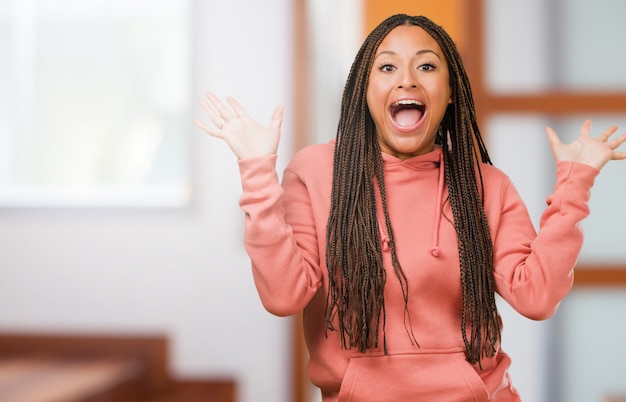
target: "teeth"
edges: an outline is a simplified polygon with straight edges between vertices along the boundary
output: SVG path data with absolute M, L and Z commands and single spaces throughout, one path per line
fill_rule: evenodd
M 412 105 L 423 106 L 423 103 L 420 102 L 416 100 L 400 100 L 396 102 L 395 101 L 394 106 L 407 105 Z

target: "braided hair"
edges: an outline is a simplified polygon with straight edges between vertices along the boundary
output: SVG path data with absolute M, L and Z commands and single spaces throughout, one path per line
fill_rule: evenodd
M 435 39 L 441 48 L 448 64 L 453 101 L 448 107 L 437 132 L 436 143 L 443 147 L 444 171 L 458 242 L 462 291 L 461 331 L 466 350 L 466 358 L 471 364 L 480 363 L 481 358 L 495 356 L 500 340 L 500 325 L 495 299 L 495 286 L 493 274 L 493 245 L 484 208 L 484 189 L 479 162 L 492 164 L 478 128 L 470 84 L 456 46 L 445 30 L 425 17 L 399 14 L 387 18 L 369 34 L 356 55 L 344 89 L 335 147 L 330 211 L 326 236 L 327 244 L 326 257 L 329 279 L 325 326 L 327 330 L 339 331 L 343 348 L 357 348 L 361 353 L 378 345 L 382 319 L 383 344 L 386 352 L 384 290 L 386 275 L 383 264 L 375 197 L 376 189 L 381 196 L 385 227 L 389 235 L 393 271 L 400 284 L 405 304 L 405 325 L 408 335 L 417 343 L 412 333 L 408 309 L 408 282 L 397 256 L 394 237 L 387 208 L 383 163 L 374 122 L 368 108 L 366 96 L 369 76 L 377 48 L 389 32 L 400 25 L 415 25 L 422 28 Z

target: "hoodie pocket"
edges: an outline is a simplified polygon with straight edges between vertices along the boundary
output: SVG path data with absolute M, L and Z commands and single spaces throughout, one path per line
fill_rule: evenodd
M 417 354 L 375 355 L 358 355 L 351 358 L 341 386 L 338 398 L 338 402 L 405 402 L 409 401 L 432 402 L 482 402 L 490 400 L 488 390 L 476 371 L 465 359 L 463 353 L 454 352 L 448 353 L 426 353 L 422 350 Z

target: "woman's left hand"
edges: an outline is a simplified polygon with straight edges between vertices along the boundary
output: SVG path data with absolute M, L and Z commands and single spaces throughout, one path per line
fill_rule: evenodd
M 579 137 L 570 144 L 565 144 L 561 142 L 553 128 L 547 127 L 546 130 L 551 148 L 556 161 L 569 161 L 586 164 L 600 170 L 605 164 L 611 160 L 622 160 L 626 159 L 626 152 L 617 150 L 618 147 L 626 141 L 626 133 L 612 139 L 610 138 L 617 130 L 617 126 L 612 126 L 603 131 L 597 138 L 591 138 L 590 131 L 592 123 L 591 120 L 586 120 L 583 124 L 581 128 Z

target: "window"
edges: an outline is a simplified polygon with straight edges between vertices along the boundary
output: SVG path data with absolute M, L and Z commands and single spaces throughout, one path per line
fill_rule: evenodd
M 190 2 L 166 0 L 138 1 L 115 0 L 99 1 L 63 0 L 8 0 L 0 3 L 0 162 L 0 206 L 183 206 L 190 196 L 188 144 L 184 133 L 189 121 L 191 62 Z
M 626 28 L 616 23 L 626 10 L 626 3 L 612 0 L 603 0 L 592 3 L 580 0 L 571 0 L 553 3 L 535 0 L 523 2 L 489 0 L 485 2 L 485 36 L 486 46 L 484 76 L 478 77 L 479 87 L 475 96 L 479 107 L 479 114 L 486 122 L 488 141 L 498 147 L 522 146 L 521 141 L 537 155 L 529 164 L 545 166 L 544 159 L 552 162 L 551 152 L 542 130 L 545 125 L 552 125 L 567 143 L 574 139 L 583 121 L 588 118 L 593 119 L 595 135 L 612 124 L 618 125 L 620 133 L 626 131 L 626 81 L 620 67 L 626 62 L 626 54 L 621 43 L 626 34 Z M 622 237 L 619 230 L 626 226 L 626 217 L 616 214 L 615 200 L 625 195 L 613 184 L 621 183 L 625 172 L 624 163 L 608 164 L 598 179 L 601 183 L 594 187 L 591 199 L 593 218 L 582 223 L 588 236 L 581 255 L 581 263 L 588 265 L 592 263 L 621 264 L 626 260 L 625 250 L 610 239 Z M 552 176 L 548 176 L 545 191 L 546 196 L 552 188 Z M 520 134 L 519 129 L 531 122 L 532 129 Z M 537 205 L 539 213 L 543 210 L 543 197 Z M 523 183 L 526 177 L 513 178 Z M 535 181 L 533 186 L 544 185 Z M 510 136 L 511 131 L 518 133 Z
M 484 120 L 491 154 L 497 159 L 499 153 L 509 157 L 511 149 L 524 150 L 511 158 L 496 161 L 496 165 L 510 173 L 521 194 L 532 194 L 526 201 L 537 224 L 554 181 L 552 155 L 542 127 L 553 126 L 566 143 L 575 138 L 584 119 L 592 118 L 596 134 L 613 123 L 618 125 L 620 134 L 626 130 L 626 81 L 621 67 L 626 61 L 626 53 L 622 44 L 626 31 L 619 19 L 626 11 L 626 3 L 616 0 L 563 0 L 558 2 L 497 0 L 476 1 L 481 5 L 473 11 L 473 27 L 484 32 L 485 50 L 476 42 L 472 68 L 479 75 L 473 78 L 479 117 Z M 622 329 L 625 324 L 621 313 L 625 304 L 626 254 L 623 243 L 626 218 L 619 212 L 626 199 L 626 194 L 621 187 L 626 171 L 624 163 L 612 162 L 604 168 L 591 193 L 591 216 L 582 223 L 585 241 L 575 273 L 575 288 L 564 300 L 555 316 L 549 322 L 549 343 L 543 346 L 544 362 L 534 362 L 540 374 L 535 383 L 545 386 L 548 394 L 541 400 L 579 402 L 623 397 L 626 393 L 623 377 Z M 508 337 L 523 344 L 525 339 Z M 525 166 L 522 171 L 513 166 Z

